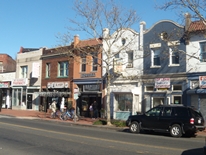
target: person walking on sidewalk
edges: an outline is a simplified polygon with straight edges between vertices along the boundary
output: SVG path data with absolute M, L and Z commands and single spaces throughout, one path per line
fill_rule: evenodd
M 91 118 L 93 118 L 93 105 L 92 103 L 89 107 L 90 115 Z
M 56 107 L 56 101 L 54 99 L 51 105 L 51 110 L 52 110 L 51 114 L 51 118 L 55 118 L 57 114 L 56 113 L 57 108 Z

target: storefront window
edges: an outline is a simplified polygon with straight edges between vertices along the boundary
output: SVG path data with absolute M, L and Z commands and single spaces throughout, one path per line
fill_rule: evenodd
M 164 98 L 153 98 L 153 107 L 155 107 L 159 105 L 163 105 L 164 103 Z
M 21 89 L 13 89 L 13 100 L 12 105 L 15 106 L 20 106 L 21 104 Z
M 118 110 L 121 111 L 132 111 L 132 106 L 133 98 L 132 94 L 116 94 L 115 97 L 118 104 Z

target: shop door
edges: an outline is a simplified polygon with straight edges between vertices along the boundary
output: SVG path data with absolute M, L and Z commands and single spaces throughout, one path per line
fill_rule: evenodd
M 32 94 L 27 94 L 27 109 L 32 109 Z

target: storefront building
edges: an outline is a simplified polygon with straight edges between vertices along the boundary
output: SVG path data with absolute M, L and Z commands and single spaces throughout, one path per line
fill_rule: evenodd
M 16 73 L 15 78 L 12 82 L 12 109 L 34 110 L 38 111 L 39 109 L 39 105 L 40 99 L 36 92 L 39 92 L 41 87 L 41 67 L 42 63 L 40 59 L 42 54 L 43 48 L 40 49 L 26 48 L 21 47 L 20 50 L 17 55 Z
M 182 104 L 187 105 L 186 98 L 187 83 L 186 76 L 185 76 L 182 74 L 178 75 L 174 75 L 177 77 L 167 77 L 161 78 L 163 77 L 159 77 L 152 79 L 148 79 L 144 81 L 143 82 L 143 94 L 142 111 L 144 112 L 156 106 L 164 104 Z
M 200 110 L 205 120 L 206 118 L 206 87 L 206 75 L 205 73 L 201 73 L 203 74 L 199 76 L 192 76 L 188 77 L 188 85 L 189 90 L 187 91 L 188 99 L 188 103 L 189 105 L 194 107 L 198 110 Z

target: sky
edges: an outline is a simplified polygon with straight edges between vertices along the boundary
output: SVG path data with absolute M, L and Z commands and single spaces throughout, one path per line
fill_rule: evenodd
M 9 55 L 14 59 L 16 58 L 16 54 L 20 51 L 20 47 L 29 48 L 41 48 L 39 47 L 53 48 L 59 45 L 59 41 L 56 37 L 60 34 L 66 34 L 67 32 L 66 26 L 67 27 L 71 26 L 69 20 L 70 19 L 75 17 L 75 13 L 73 9 L 72 10 L 74 0 L 0 0 L 0 53 L 5 53 Z M 146 28 L 148 29 L 157 22 L 161 20 L 172 20 L 178 23 L 183 24 L 179 22 L 179 18 L 174 11 L 167 11 L 159 10 L 155 9 L 155 5 L 157 1 L 159 3 L 164 2 L 163 0 L 116 0 L 119 4 L 125 8 L 132 9 L 136 10 L 137 14 L 140 18 L 140 21 L 146 21 Z M 85 34 L 81 33 L 80 39 L 87 39 Z

